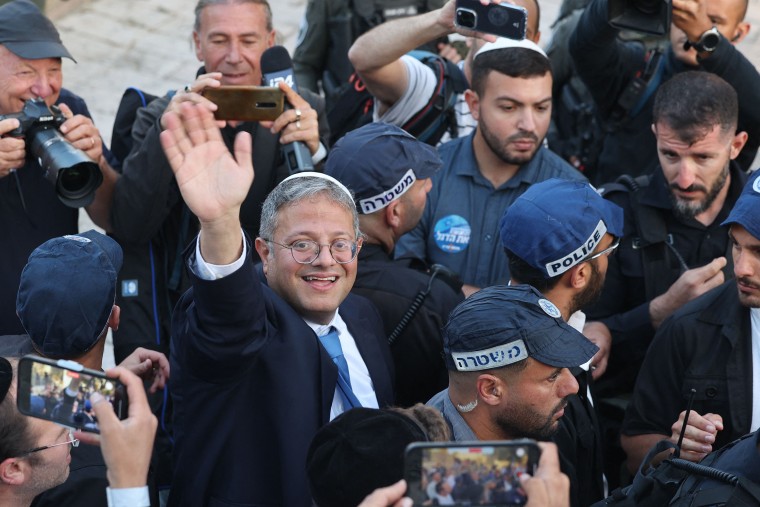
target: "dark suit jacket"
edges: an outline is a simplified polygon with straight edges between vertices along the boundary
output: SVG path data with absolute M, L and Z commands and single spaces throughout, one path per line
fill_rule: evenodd
M 218 280 L 208 281 L 193 278 L 193 287 L 180 300 L 173 320 L 171 392 L 175 403 L 175 472 L 169 504 L 175 506 L 247 506 L 260 505 L 311 506 L 305 468 L 305 460 L 309 444 L 316 431 L 328 421 L 337 378 L 337 369 L 315 334 L 292 308 L 259 279 L 249 255 L 245 265 L 233 274 Z M 380 318 L 374 306 L 364 298 L 349 295 L 339 309 L 369 370 L 380 406 L 391 404 L 393 367 Z

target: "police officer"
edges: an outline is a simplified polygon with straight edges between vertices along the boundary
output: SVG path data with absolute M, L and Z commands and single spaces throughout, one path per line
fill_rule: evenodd
M 432 185 L 430 178 L 441 166 L 441 160 L 434 148 L 417 140 L 398 127 L 383 123 L 371 123 L 348 134 L 335 145 L 324 170 L 354 191 L 361 229 L 365 236 L 365 243 L 359 254 L 359 267 L 353 291 L 372 300 L 379 309 L 385 325 L 385 332 L 390 337 L 396 372 L 396 398 L 400 407 L 424 402 L 446 386 L 447 381 L 441 351 L 440 331 L 452 309 L 464 298 L 457 284 L 441 270 L 435 269 L 429 274 L 412 268 L 405 262 L 392 260 L 393 249 L 398 238 L 416 225 L 425 207 L 427 193 Z

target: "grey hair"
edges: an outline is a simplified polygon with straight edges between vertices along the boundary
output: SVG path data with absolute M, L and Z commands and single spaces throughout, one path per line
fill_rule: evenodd
M 274 188 L 263 203 L 260 223 L 259 236 L 270 241 L 278 225 L 278 214 L 285 207 L 299 202 L 306 199 L 314 198 L 322 194 L 334 203 L 339 205 L 351 213 L 353 222 L 354 233 L 356 240 L 360 237 L 358 213 L 352 196 L 346 193 L 345 189 L 326 179 L 314 177 L 303 177 L 284 181 Z
M 269 33 L 273 30 L 273 20 L 272 11 L 268 0 L 198 0 L 195 9 L 194 31 L 199 34 L 200 30 L 200 16 L 203 9 L 212 5 L 217 5 L 237 3 L 239 4 L 248 3 L 258 4 L 264 6 L 266 14 L 266 28 Z

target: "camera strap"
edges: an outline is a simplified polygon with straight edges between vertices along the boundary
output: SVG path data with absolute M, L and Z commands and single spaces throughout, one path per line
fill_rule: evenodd
M 655 92 L 661 83 L 664 67 L 663 52 L 659 49 L 652 49 L 647 52 L 645 59 L 644 69 L 636 73 L 619 96 L 612 113 L 607 128 L 608 133 L 615 131 L 626 118 L 633 117 L 639 114 L 649 99 Z

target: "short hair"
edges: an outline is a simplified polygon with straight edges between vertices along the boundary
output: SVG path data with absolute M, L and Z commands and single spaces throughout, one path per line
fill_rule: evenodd
M 503 49 L 496 49 L 479 54 L 474 59 L 472 65 L 472 88 L 479 96 L 483 95 L 488 75 L 493 71 L 515 78 L 523 78 L 542 77 L 548 73 L 552 75 L 550 60 L 542 54 L 532 49 L 522 48 L 505 48 Z
M 0 405 L 0 462 L 9 458 L 18 457 L 23 453 L 35 447 L 35 440 L 28 417 L 21 414 L 16 407 L 16 399 L 14 391 L 15 380 Z M 28 461 L 33 465 L 39 461 L 39 457 L 31 453 L 28 457 Z M 17 359 L 8 358 L 13 368 L 14 380 L 16 375 L 17 365 Z
M 451 441 L 453 438 L 450 427 L 439 411 L 434 408 L 420 403 L 418 403 L 409 408 L 395 407 L 390 407 L 388 410 L 402 414 L 416 423 L 423 431 L 426 435 L 429 442 L 440 442 Z
M 323 195 L 333 202 L 339 205 L 351 213 L 353 220 L 354 233 L 356 238 L 360 237 L 358 213 L 352 195 L 348 194 L 345 189 L 326 179 L 315 177 L 300 177 L 288 181 L 284 181 L 272 190 L 263 203 L 262 208 L 259 236 L 264 239 L 271 240 L 278 225 L 279 212 L 284 208 L 297 203 L 303 200 Z
M 552 277 L 547 277 L 545 272 L 532 266 L 525 261 L 510 250 L 506 248 L 504 250 L 507 257 L 510 276 L 519 283 L 531 285 L 540 292 L 543 293 L 554 288 L 558 283 L 562 276 L 562 274 Z
M 270 6 L 268 0 L 198 0 L 195 9 L 194 32 L 200 32 L 200 16 L 203 9 L 209 6 L 214 5 L 230 4 L 237 3 L 237 4 L 250 3 L 256 4 L 264 6 L 266 17 L 266 25 L 267 31 L 271 32 L 273 29 L 273 20 L 272 11 Z
M 737 94 L 733 87 L 721 78 L 713 73 L 701 71 L 688 71 L 679 73 L 659 87 L 655 99 L 653 117 L 653 124 L 663 123 L 676 132 L 682 141 L 692 144 L 707 135 L 715 126 L 719 126 L 723 133 L 735 133 L 738 122 L 738 101 Z

